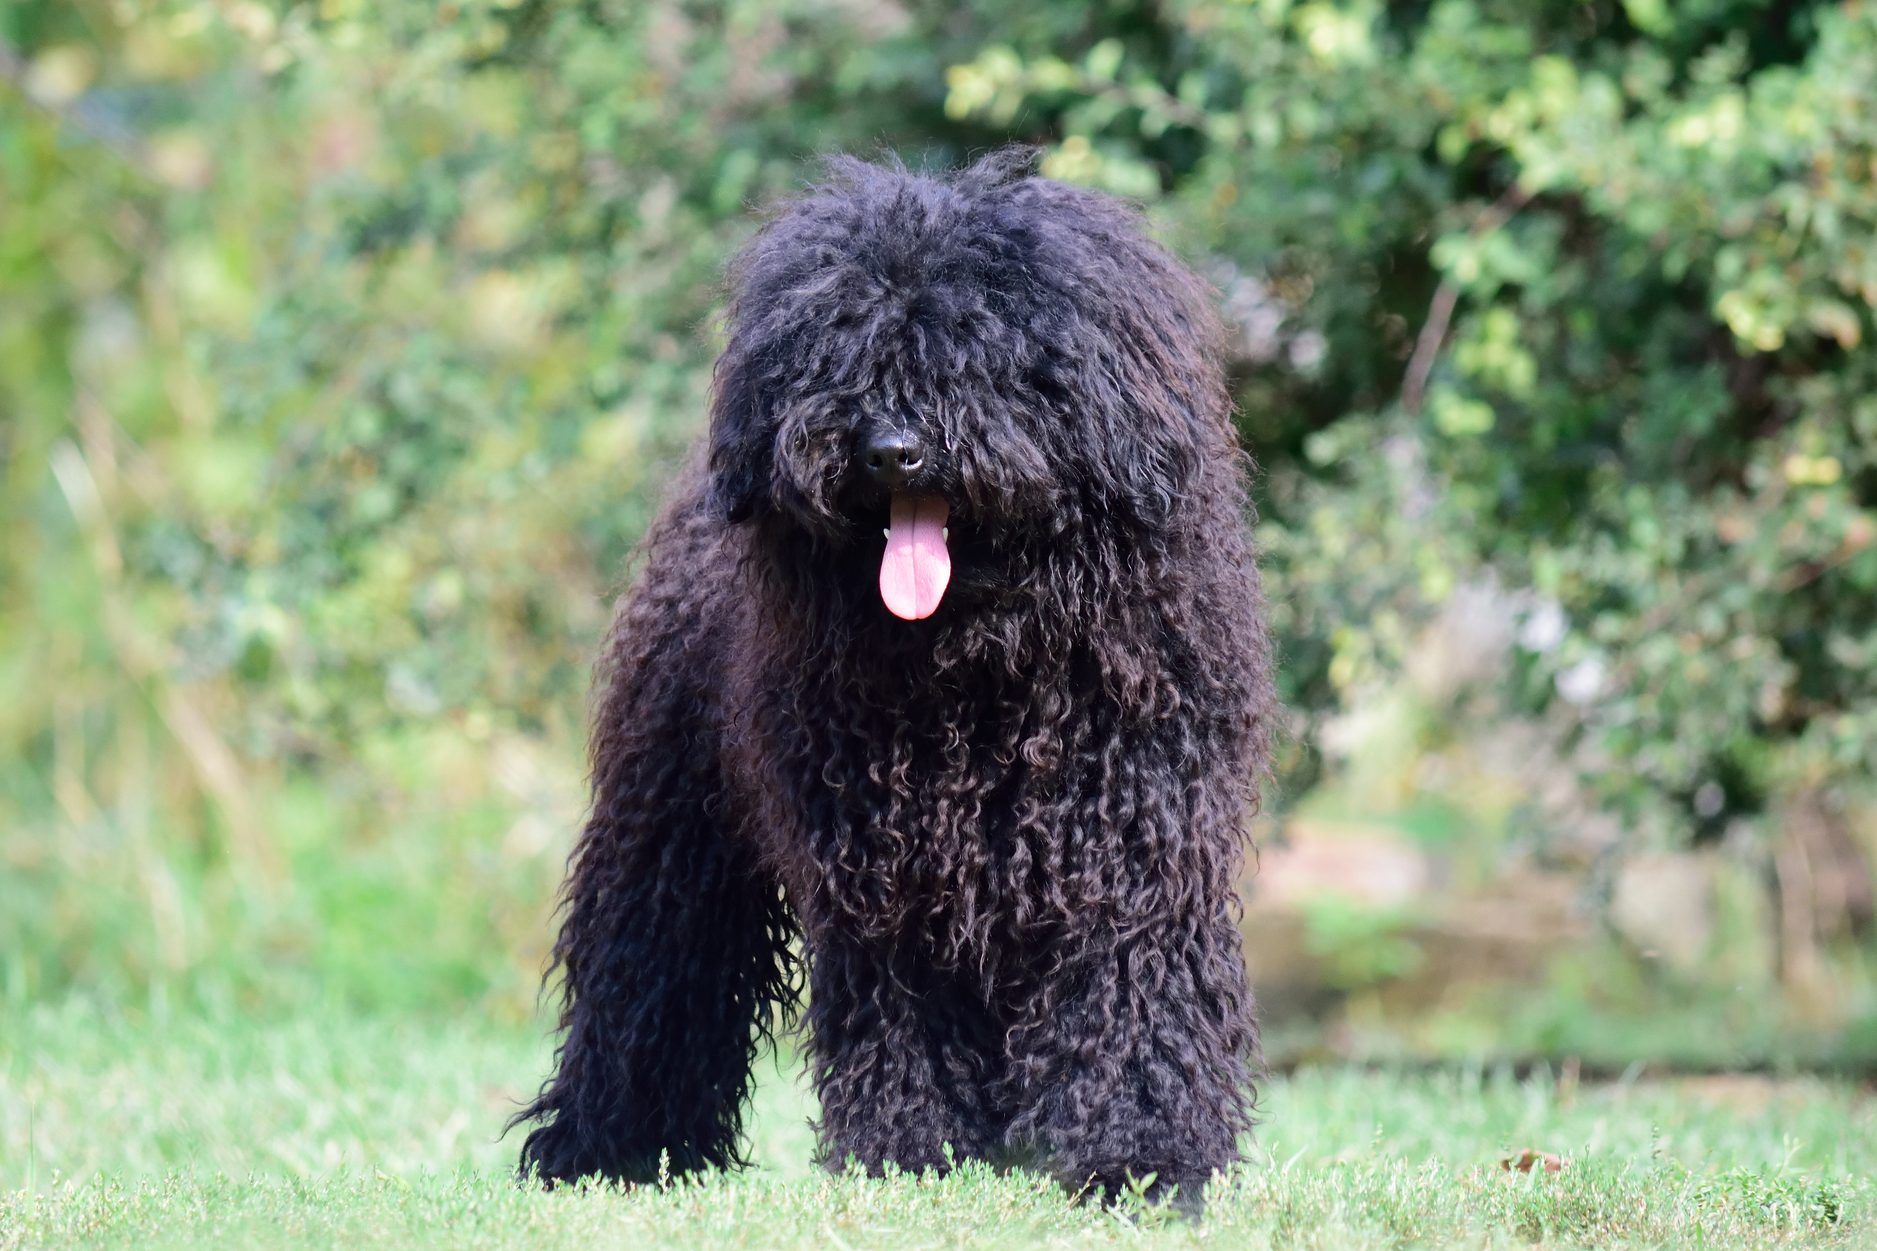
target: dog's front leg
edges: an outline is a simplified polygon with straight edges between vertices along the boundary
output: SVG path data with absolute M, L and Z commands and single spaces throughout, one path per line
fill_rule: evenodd
M 1127 922 L 1092 923 L 1013 1034 L 1013 1080 L 1023 1104 L 1010 1129 L 1011 1146 L 1037 1157 L 1071 1191 L 1109 1198 L 1140 1185 L 1153 1200 L 1172 1196 L 1177 1207 L 1197 1212 L 1205 1182 L 1239 1158 L 1239 1136 L 1250 1128 L 1251 1073 L 1256 1041 L 1237 930 L 1223 912 L 1208 916 L 1174 916 L 1157 926 L 1127 929 Z
M 807 1016 L 811 1060 L 821 1107 L 819 1159 L 836 1172 L 855 1162 L 875 1176 L 888 1161 L 907 1171 L 946 1170 L 957 1160 L 985 1157 L 1001 1136 L 1001 1121 L 990 1101 L 994 1082 L 986 1080 L 998 1042 L 980 1006 L 950 979 L 901 954 L 833 936 L 813 945 L 810 1000 Z
M 710 665 L 696 653 L 706 635 L 699 623 L 671 609 L 671 581 L 688 577 L 688 569 L 671 574 L 655 547 L 652 568 L 614 626 L 592 730 L 593 809 L 572 857 L 555 957 L 564 985 L 555 1074 L 515 1121 L 534 1121 L 521 1152 L 521 1174 L 553 1183 L 592 1175 L 631 1182 L 743 1162 L 740 1132 L 753 1061 L 776 1008 L 794 1004 L 790 947 L 795 927 L 778 885 L 727 821 L 720 752 L 701 682 Z

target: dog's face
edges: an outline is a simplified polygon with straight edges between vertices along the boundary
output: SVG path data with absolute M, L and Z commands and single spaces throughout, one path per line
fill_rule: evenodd
M 829 562 L 831 568 L 877 565 L 880 601 L 893 615 L 912 620 L 933 615 L 945 602 L 1016 583 L 1046 544 L 1161 530 L 1176 515 L 1202 455 L 1227 434 L 1228 405 L 1215 363 L 1216 327 L 1203 285 L 1141 233 L 1133 213 L 1109 198 L 1028 176 L 1029 157 L 1006 153 L 945 180 L 853 162 L 840 163 L 833 182 L 789 204 L 753 239 L 732 267 L 729 340 L 716 372 L 710 452 L 714 500 L 727 518 L 865 560 Z

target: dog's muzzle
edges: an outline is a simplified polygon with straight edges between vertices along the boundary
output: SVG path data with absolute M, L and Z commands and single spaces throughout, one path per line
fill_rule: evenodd
M 868 433 L 855 454 L 857 471 L 889 496 L 889 520 L 879 576 L 880 595 L 887 609 L 904 620 L 918 620 L 931 616 L 939 607 L 952 571 L 946 527 L 950 508 L 944 497 L 930 490 L 931 459 L 918 432 L 903 427 L 880 425 Z

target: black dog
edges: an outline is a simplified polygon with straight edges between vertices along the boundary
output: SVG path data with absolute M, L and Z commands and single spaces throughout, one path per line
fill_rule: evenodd
M 940 1167 L 963 1156 L 1038 1164 L 1072 1187 L 1110 1191 L 1149 1174 L 1193 1198 L 1249 1126 L 1257 1036 L 1235 920 L 1245 818 L 1255 803 L 1275 712 L 1246 495 L 1207 290 L 1109 197 L 1032 177 L 1029 153 L 1002 153 L 948 179 L 841 161 L 829 183 L 784 206 L 732 265 L 728 344 L 717 367 L 707 461 L 688 472 L 644 543 L 644 570 L 616 619 L 599 669 L 590 818 L 573 854 L 555 960 L 565 980 L 557 1072 L 526 1111 L 525 1175 L 632 1179 L 742 1163 L 740 1124 L 757 1047 L 800 995 L 796 949 L 809 967 L 806 1018 L 826 1165 Z

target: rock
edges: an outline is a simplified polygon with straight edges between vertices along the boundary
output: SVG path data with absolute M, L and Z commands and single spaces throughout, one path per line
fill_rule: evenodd
M 1399 908 L 1427 896 L 1434 876 L 1428 855 L 1396 833 L 1358 826 L 1344 827 L 1315 822 L 1292 822 L 1283 843 L 1262 847 L 1250 888 L 1255 907 L 1287 909 L 1314 897 L 1331 896 L 1377 909 Z
M 1708 954 L 1715 934 L 1714 866 L 1707 854 L 1661 852 L 1635 856 L 1626 861 L 1617 874 L 1608 915 L 1610 925 L 1646 959 L 1659 959 L 1676 969 L 1698 968 Z

